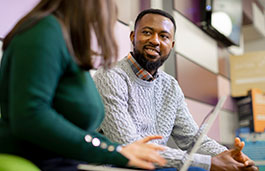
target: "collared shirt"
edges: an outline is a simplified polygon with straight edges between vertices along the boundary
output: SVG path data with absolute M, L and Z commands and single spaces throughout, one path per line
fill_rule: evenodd
M 139 64 L 134 58 L 130 52 L 127 57 L 127 61 L 128 61 L 133 71 L 136 75 L 139 78 L 146 81 L 150 81 L 150 82 L 156 79 L 158 76 L 157 71 L 154 75 L 154 76 L 151 74 L 141 66 Z

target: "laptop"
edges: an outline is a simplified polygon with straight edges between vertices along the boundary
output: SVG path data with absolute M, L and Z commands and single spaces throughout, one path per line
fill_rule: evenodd
M 193 144 L 192 144 L 190 149 L 188 149 L 184 157 L 186 158 L 186 160 L 183 164 L 180 170 L 181 171 L 187 171 L 191 163 L 191 160 L 194 153 L 196 153 L 200 146 L 202 142 L 203 138 L 203 136 L 207 134 L 212 125 L 217 117 L 218 114 L 221 110 L 226 100 L 227 96 L 224 96 L 220 98 L 217 104 L 213 109 L 208 115 L 206 115 L 195 136 Z M 79 170 L 92 171 L 139 171 L 139 170 L 143 171 L 143 169 L 139 169 L 121 168 L 113 167 L 101 165 L 80 164 L 78 167 Z
M 83 164 L 79 164 L 77 168 L 80 170 L 89 171 L 142 171 L 144 170 L 137 169 L 123 168 L 117 167 L 113 167 L 101 165 L 97 165 Z
M 189 149 L 188 149 L 184 157 L 186 157 L 186 160 L 182 166 L 180 170 L 181 171 L 187 171 L 191 163 L 191 159 L 192 159 L 194 153 L 196 153 L 200 146 L 202 142 L 204 135 L 206 135 L 210 129 L 218 115 L 224 105 L 227 98 L 227 96 L 224 96 L 220 98 L 217 104 L 213 110 L 213 112 L 211 112 L 205 117 L 196 134 L 194 137 L 195 137 L 193 144 L 195 144 Z

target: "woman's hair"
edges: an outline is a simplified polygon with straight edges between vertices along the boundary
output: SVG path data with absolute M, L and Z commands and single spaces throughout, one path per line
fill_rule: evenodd
M 46 16 L 52 14 L 59 20 L 69 52 L 73 55 L 78 65 L 82 68 L 86 70 L 93 68 L 92 56 L 103 56 L 102 63 L 105 67 L 109 67 L 113 61 L 111 57 L 115 57 L 115 61 L 117 59 L 118 49 L 114 36 L 114 26 L 117 19 L 117 8 L 112 0 L 42 0 L 33 10 L 20 20 L 4 39 L 3 46 L 3 50 L 5 50 L 14 36 L 33 26 L 35 24 L 41 19 Z M 99 53 L 92 50 L 91 47 L 93 31 L 95 33 L 99 49 Z

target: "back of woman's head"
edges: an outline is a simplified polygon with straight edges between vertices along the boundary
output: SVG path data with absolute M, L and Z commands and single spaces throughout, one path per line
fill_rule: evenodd
M 3 50 L 5 50 L 8 46 L 13 37 L 18 34 L 31 27 L 44 17 L 53 14 L 60 21 L 64 35 L 65 40 L 67 44 L 69 52 L 73 55 L 76 61 L 80 67 L 87 70 L 93 68 L 92 60 L 92 56 L 97 55 L 101 55 L 103 59 L 102 62 L 105 67 L 111 66 L 112 58 L 113 57 L 117 58 L 117 45 L 114 36 L 114 26 L 117 19 L 117 9 L 113 0 L 41 0 L 39 4 L 28 14 L 20 20 L 4 39 Z M 99 49 L 99 52 L 95 52 L 91 49 L 92 33 L 94 32 L 96 36 Z

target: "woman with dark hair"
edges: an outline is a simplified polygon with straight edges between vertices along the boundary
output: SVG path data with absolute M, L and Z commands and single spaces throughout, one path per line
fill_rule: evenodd
M 122 166 L 133 166 L 148 169 L 154 169 L 154 163 L 161 165 L 165 164 L 165 160 L 156 152 L 163 149 L 159 146 L 146 143 L 151 140 L 161 138 L 160 136 L 151 136 L 126 146 L 122 146 L 109 140 L 95 131 L 103 120 L 104 114 L 104 107 L 93 81 L 88 71 L 93 67 L 93 55 L 102 55 L 102 62 L 106 69 L 113 61 L 112 57 L 117 57 L 117 47 L 113 33 L 113 28 L 117 18 L 117 9 L 112 0 L 42 0 L 31 12 L 21 19 L 5 38 L 3 44 L 3 56 L 0 71 L 0 106 L 1 110 L 0 127 L 0 153 L 14 154 L 30 160 L 42 170 L 76 170 L 76 166 L 80 163 L 111 164 Z M 91 32 L 95 33 L 100 52 L 96 52 L 91 49 Z

